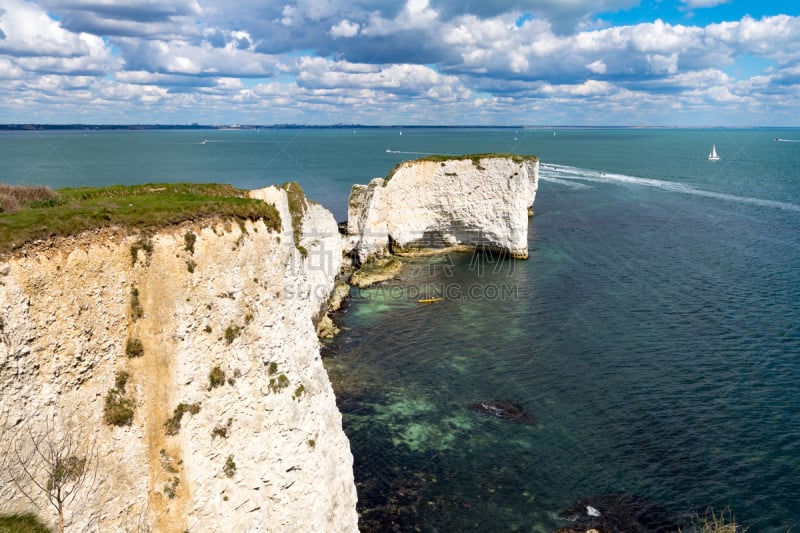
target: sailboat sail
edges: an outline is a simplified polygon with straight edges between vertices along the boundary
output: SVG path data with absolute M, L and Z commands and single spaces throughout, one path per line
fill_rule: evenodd
M 719 160 L 720 158 L 717 154 L 716 150 L 715 145 L 712 145 L 712 149 L 708 157 L 708 159 L 713 161 L 715 160 Z

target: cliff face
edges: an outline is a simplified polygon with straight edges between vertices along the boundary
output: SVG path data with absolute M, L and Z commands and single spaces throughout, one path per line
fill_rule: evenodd
M 0 264 L 0 424 L 5 426 L 0 452 L 6 463 L 0 473 L 0 501 L 10 501 L 3 510 L 33 510 L 48 521 L 53 515 L 41 491 L 28 487 L 41 509 L 36 511 L 9 479 L 25 479 L 13 446 L 26 458 L 34 441 L 63 443 L 65 434 L 81 442 L 78 452 L 98 474 L 88 477 L 74 502 L 65 508 L 66 520 L 72 531 L 120 531 L 145 526 L 161 531 L 357 531 L 356 496 L 349 445 L 321 359 L 312 320 L 331 289 L 341 256 L 341 245 L 333 216 L 317 206 L 305 213 L 302 224 L 310 229 L 301 254 L 287 225 L 281 233 L 270 232 L 262 222 L 215 221 L 169 228 L 145 238 L 106 229 L 53 243 L 40 243 Z M 108 397 L 129 400 L 134 413 L 130 426 L 104 423 Z M 285 194 L 270 192 L 280 211 L 286 211 Z M 175 412 L 180 403 L 188 407 L 182 417 Z M 28 467 L 42 462 L 28 457 Z
M 422 249 L 456 246 L 481 247 L 510 254 L 518 258 L 527 258 L 528 209 L 533 205 L 538 184 L 538 159 L 533 157 L 491 156 L 464 156 L 431 160 L 424 159 L 402 163 L 388 179 L 376 178 L 367 185 L 355 185 L 351 192 L 348 214 L 348 233 L 359 260 L 363 262 L 370 257 L 383 254 L 391 244 L 393 251 L 406 252 Z

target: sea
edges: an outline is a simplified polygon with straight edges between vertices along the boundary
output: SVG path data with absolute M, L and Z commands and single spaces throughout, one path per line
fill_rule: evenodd
M 309 195 L 344 221 L 350 185 L 386 175 L 398 162 L 427 155 L 503 152 L 540 156 L 540 183 L 529 228 L 530 259 L 519 261 L 476 253 L 447 254 L 413 260 L 398 278 L 370 289 L 353 289 L 349 303 L 335 318 L 343 332 L 323 347 L 324 361 L 334 387 L 354 459 L 362 531 L 497 532 L 549 532 L 572 523 L 561 516 L 569 508 L 622 497 L 680 519 L 728 512 L 750 532 L 786 532 L 800 528 L 800 129 L 496 128 L 354 128 L 236 130 L 0 132 L 0 182 L 68 187 L 184 181 L 229 183 L 246 189 L 297 180 Z M 474 412 L 472 404 L 501 399 L 523 408 L 534 421 L 530 425 Z M 434 304 L 419 304 L 419 298 L 443 297 Z M 707 160 L 713 145 L 721 160 Z

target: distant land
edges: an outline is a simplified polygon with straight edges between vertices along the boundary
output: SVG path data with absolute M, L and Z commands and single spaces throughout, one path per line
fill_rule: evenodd
M 524 126 L 450 125 L 378 125 L 344 124 L 315 125 L 297 124 L 247 125 L 241 124 L 207 125 L 194 123 L 189 125 L 183 124 L 0 124 L 0 130 L 7 131 L 69 130 L 189 130 L 193 129 L 208 130 L 240 130 L 277 129 L 367 129 L 426 128 L 490 128 L 521 129 L 526 127 Z
M 563 129 L 746 129 L 799 129 L 795 127 L 784 127 L 760 126 L 756 127 L 736 126 L 649 126 L 637 125 L 615 126 L 580 125 L 375 125 L 353 124 L 275 124 L 267 125 L 245 124 L 207 125 L 195 123 L 185 124 L 76 124 L 0 124 L 0 131 L 33 131 L 56 130 L 66 131 L 141 130 L 249 130 L 272 129 L 428 129 Z

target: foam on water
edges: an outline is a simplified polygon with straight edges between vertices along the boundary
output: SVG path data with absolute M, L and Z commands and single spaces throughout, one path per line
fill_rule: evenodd
M 745 204 L 750 204 L 759 206 L 800 212 L 800 205 L 796 204 L 765 199 L 730 194 L 700 189 L 686 184 L 656 179 L 639 177 L 579 168 L 561 165 L 541 165 L 540 170 L 540 179 L 550 182 L 575 187 L 570 183 L 575 181 L 582 182 L 613 183 L 628 184 L 655 188 L 677 193 L 686 194 Z

